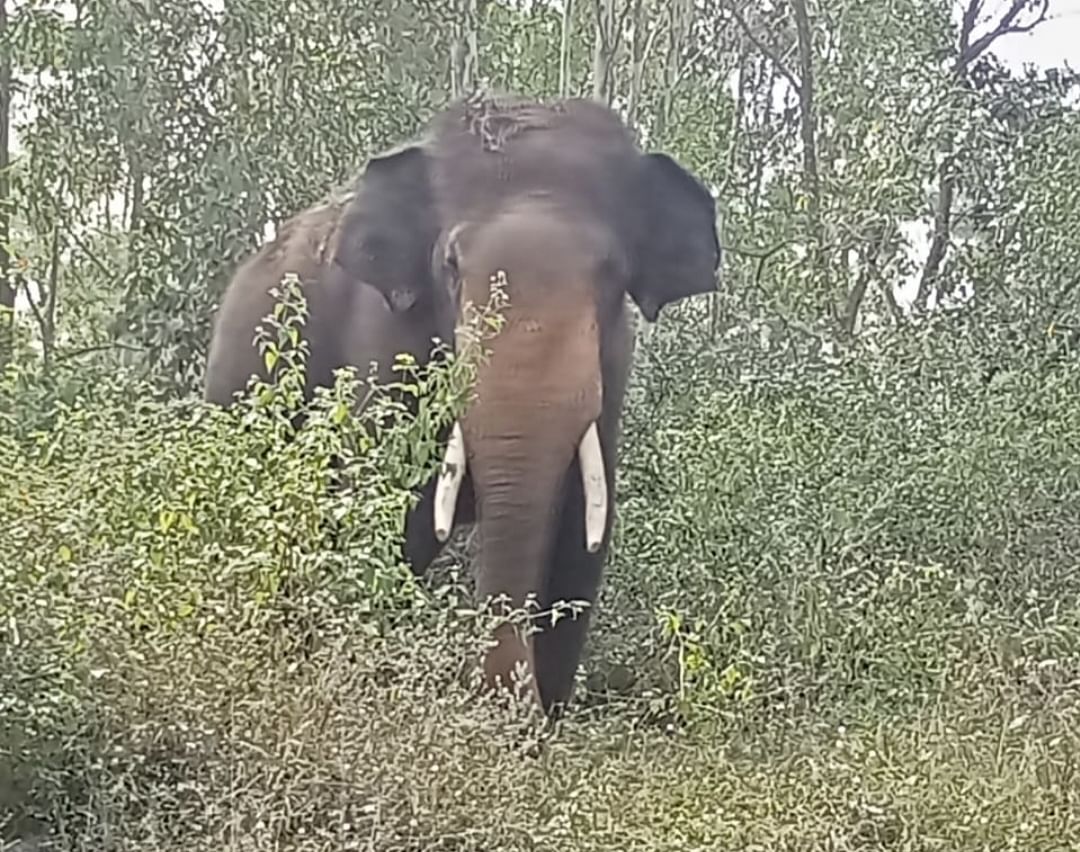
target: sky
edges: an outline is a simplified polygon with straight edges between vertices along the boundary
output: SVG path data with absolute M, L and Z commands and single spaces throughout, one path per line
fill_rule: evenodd
M 1018 72 L 1028 63 L 1043 67 L 1061 66 L 1067 62 L 1075 69 L 1080 67 L 1080 0 L 1050 0 L 1049 19 L 1027 34 L 1011 34 L 995 44 L 993 52 L 1013 71 Z M 992 13 L 1005 4 L 998 2 L 990 2 L 987 7 Z M 957 18 L 962 4 L 957 3 Z

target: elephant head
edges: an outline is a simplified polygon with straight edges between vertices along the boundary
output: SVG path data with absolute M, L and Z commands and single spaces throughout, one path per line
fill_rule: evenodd
M 617 114 L 597 102 L 571 99 L 548 105 L 482 95 L 456 103 L 432 120 L 423 138 L 370 161 L 343 218 L 334 262 L 346 275 L 376 289 L 397 321 L 432 314 L 421 306 L 441 305 L 437 327 L 449 341 L 466 303 L 485 304 L 493 275 L 504 274 L 509 305 L 478 376 L 473 401 L 449 435 L 446 467 L 419 523 L 441 542 L 460 516 L 475 517 L 481 537 L 476 589 L 481 597 L 505 595 L 511 606 L 521 606 L 531 593 L 545 609 L 560 600 L 595 601 L 612 523 L 618 423 L 633 349 L 625 298 L 627 294 L 651 322 L 667 304 L 714 289 L 719 258 L 713 197 L 686 170 L 665 154 L 641 152 Z M 484 663 L 489 683 L 505 682 L 519 663 L 533 675 L 535 693 L 547 710 L 568 700 L 585 637 L 588 613 L 522 639 L 506 628 Z

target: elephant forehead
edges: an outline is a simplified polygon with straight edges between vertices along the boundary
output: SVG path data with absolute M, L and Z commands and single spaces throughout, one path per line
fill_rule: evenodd
M 570 291 L 589 286 L 602 260 L 615 251 L 615 234 L 603 223 L 569 207 L 545 200 L 532 200 L 509 207 L 485 222 L 472 226 L 463 247 L 463 262 L 467 273 L 487 278 L 500 271 L 524 287 L 537 287 L 545 291 L 554 289 Z M 516 282 L 510 279 L 509 284 L 512 290 Z

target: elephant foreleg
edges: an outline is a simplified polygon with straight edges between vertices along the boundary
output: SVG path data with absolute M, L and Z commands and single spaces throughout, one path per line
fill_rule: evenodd
M 440 554 L 445 546 L 445 542 L 440 542 L 435 534 L 435 521 L 434 510 L 435 504 L 436 480 L 433 476 L 420 490 L 418 502 L 406 515 L 402 552 L 404 559 L 416 576 L 423 576 L 432 563 Z M 455 516 L 455 526 L 472 523 L 475 517 L 473 492 L 470 478 L 466 477 L 458 497 L 458 506 Z
M 607 546 L 607 530 L 603 547 L 597 553 L 589 553 L 586 548 L 585 503 L 579 470 L 576 460 L 566 479 L 566 496 L 551 554 L 543 606 L 545 613 L 540 624 L 541 632 L 534 634 L 534 655 L 537 678 L 544 709 L 557 716 L 569 701 L 573 690 L 575 674 L 583 653 L 589 627 L 602 578 Z M 589 607 L 575 613 L 572 607 L 575 601 L 586 601 Z M 556 604 L 559 609 L 557 621 L 552 625 L 549 612 Z M 609 510 L 607 526 L 609 532 L 612 514 Z

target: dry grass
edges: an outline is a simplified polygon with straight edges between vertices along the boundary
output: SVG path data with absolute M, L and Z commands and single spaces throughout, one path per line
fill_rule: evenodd
M 633 695 L 592 704 L 549 731 L 479 695 L 461 674 L 467 667 L 468 632 L 455 632 L 448 621 L 441 629 L 376 638 L 339 639 L 306 662 L 256 666 L 259 677 L 237 683 L 240 666 L 208 653 L 200 666 L 204 678 L 211 662 L 233 682 L 197 685 L 165 659 L 144 659 L 141 688 L 122 670 L 105 677 L 96 718 L 68 743 L 67 769 L 78 781 L 68 802 L 53 802 L 54 849 L 235 850 L 660 850 L 713 849 L 786 850 L 1075 850 L 1080 842 L 1080 680 L 1043 680 L 989 667 L 910 712 L 894 713 L 885 705 L 852 707 L 844 724 L 822 723 L 822 713 L 746 713 L 686 728 L 656 721 Z

